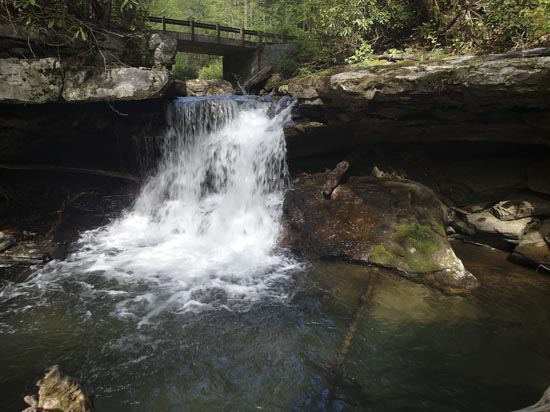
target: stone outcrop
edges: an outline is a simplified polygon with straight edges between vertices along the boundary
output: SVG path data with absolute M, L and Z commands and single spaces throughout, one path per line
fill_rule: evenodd
M 531 264 L 536 266 L 543 265 L 548 270 L 550 270 L 550 219 L 547 219 L 529 228 L 521 239 L 519 244 L 515 249 L 512 256 L 517 259 Z
M 185 82 L 186 95 L 191 97 L 196 96 L 207 96 L 216 95 L 233 94 L 234 90 L 231 84 L 227 81 L 223 80 L 219 80 L 193 79 Z
M 309 120 L 327 125 L 326 138 L 319 140 L 302 133 L 303 146 L 326 145 L 331 140 L 338 141 L 339 146 L 346 146 L 376 142 L 420 142 L 463 141 L 505 142 L 550 145 L 550 49 L 539 49 L 530 52 L 482 56 L 463 56 L 431 61 L 406 61 L 368 66 L 350 66 L 333 68 L 319 73 L 292 79 L 278 89 L 279 93 L 297 98 L 300 103 L 300 110 Z
M 175 65 L 175 60 L 177 52 L 177 41 L 171 36 L 161 33 L 153 33 L 148 41 L 148 47 L 153 56 L 154 62 L 154 67 L 159 69 L 164 68 L 171 68 L 174 63 Z
M 162 97 L 169 87 L 171 80 L 169 73 L 163 70 L 136 68 L 86 69 L 62 69 L 62 62 L 55 58 L 34 59 L 33 60 L 9 58 L 0 60 L 0 103 L 17 103 L 21 104 L 57 102 L 61 101 L 78 102 L 128 100 L 141 100 Z
M 466 270 L 451 248 L 446 236 L 444 219 L 441 204 L 432 191 L 423 185 L 405 179 L 364 177 L 353 177 L 336 188 L 328 200 L 322 193 L 322 188 L 327 178 L 327 173 L 301 176 L 294 184 L 294 188 L 287 193 L 284 204 L 285 235 L 282 243 L 310 258 L 344 258 L 356 262 L 377 265 L 397 270 L 409 279 L 424 283 L 452 294 L 469 292 L 478 285 L 477 279 Z
M 142 100 L 162 97 L 170 84 L 170 76 L 167 71 L 136 68 L 118 68 L 101 71 L 68 71 L 65 75 L 62 96 L 63 100 L 69 102 L 85 102 L 123 100 Z
M 7 103 L 45 103 L 59 100 L 63 86 L 63 74 L 59 60 L 55 58 L 48 58 L 32 60 L 13 58 L 0 59 L 0 102 Z

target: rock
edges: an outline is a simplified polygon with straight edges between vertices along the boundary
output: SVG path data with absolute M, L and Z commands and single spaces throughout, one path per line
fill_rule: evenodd
M 173 95 L 182 97 L 187 96 L 187 89 L 186 82 L 184 81 L 178 80 L 174 80 L 173 83 Z
M 550 163 L 547 161 L 531 165 L 527 169 L 527 186 L 533 191 L 545 194 L 550 195 Z
M 14 236 L 10 233 L 0 232 L 0 253 L 11 247 L 16 244 L 16 240 Z
M 243 85 L 244 89 L 248 91 L 258 88 L 265 82 L 269 79 L 273 71 L 272 66 L 267 66 L 259 71 L 247 80 Z
M 169 35 L 158 33 L 151 34 L 148 44 L 149 50 L 152 52 L 154 60 L 154 67 L 159 69 L 164 68 L 171 68 L 175 63 L 177 51 L 177 42 L 175 38 Z
M 287 193 L 283 206 L 285 231 L 282 244 L 311 258 L 333 257 L 395 269 L 411 280 L 422 282 L 451 294 L 467 293 L 478 286 L 478 280 L 466 270 L 451 248 L 446 236 L 441 204 L 432 191 L 423 185 L 403 179 L 364 177 L 352 177 L 334 190 L 330 199 L 325 199 L 320 189 L 328 178 L 325 173 L 302 177 L 296 182 L 294 189 Z
M 323 123 L 334 130 L 333 138 L 338 139 L 345 134 L 353 136 L 353 145 L 383 142 L 443 142 L 448 141 L 499 142 L 550 145 L 550 96 L 547 91 L 550 80 L 550 56 L 525 52 L 517 55 L 465 56 L 426 62 L 405 61 L 367 66 L 350 66 L 336 67 L 310 75 L 293 78 L 278 88 L 278 93 L 299 99 L 300 112 L 310 120 Z
M 224 80 L 215 80 L 195 79 L 186 81 L 186 86 L 187 96 L 208 96 L 230 94 L 234 94 L 234 90 L 231 84 Z
M 535 404 L 529 407 L 516 411 L 514 412 L 550 412 L 550 386 L 544 393 L 541 399 Z
M 62 95 L 63 99 L 68 102 L 83 102 L 150 99 L 162 97 L 165 91 L 169 88 L 171 79 L 167 72 L 159 70 L 139 68 L 116 68 L 103 71 L 70 71 L 65 74 L 65 80 Z
M 29 59 L 5 58 L 7 59 L 0 59 L 0 103 L 40 103 L 53 102 L 58 100 L 63 86 L 63 74 L 60 65 L 59 60 L 55 58 Z
M 61 243 L 56 242 L 49 239 L 43 239 L 39 240 L 33 240 L 21 241 L 15 244 L 3 252 L 0 256 L 0 265 L 8 266 L 15 265 L 23 265 L 25 266 L 45 263 L 53 259 L 62 260 L 66 257 L 67 251 L 67 246 Z
M 22 412 L 56 411 L 63 412 L 91 412 L 94 410 L 92 400 L 86 390 L 74 379 L 61 373 L 58 366 L 54 366 L 46 373 L 44 377 L 37 382 L 37 386 L 39 387 L 38 400 L 33 396 L 29 396 L 25 397 L 25 402 L 31 406 Z
M 515 249 L 512 256 L 514 258 L 537 266 L 542 265 L 550 267 L 550 218 L 530 227 L 520 241 L 519 245 Z
M 270 91 L 276 88 L 278 84 L 282 82 L 283 78 L 282 77 L 279 73 L 273 73 L 269 78 L 264 86 L 264 89 L 269 92 Z
M 488 211 L 484 211 L 476 213 L 468 214 L 466 217 L 467 224 L 479 234 L 492 236 L 496 236 L 506 242 L 518 244 L 521 237 L 522 238 L 528 226 L 533 220 L 531 217 L 507 221 L 501 221 Z
M 511 200 L 502 201 L 498 203 L 491 208 L 491 212 L 494 216 L 503 221 L 513 220 L 530 217 L 550 216 L 550 201 L 546 201 L 532 197 L 531 198 L 522 200 L 516 198 Z

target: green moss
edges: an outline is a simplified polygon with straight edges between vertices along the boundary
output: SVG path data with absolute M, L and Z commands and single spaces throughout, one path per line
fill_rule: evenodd
M 421 273 L 434 271 L 439 269 L 437 262 L 435 262 L 431 254 L 437 250 L 439 246 L 438 234 L 439 230 L 435 231 L 429 226 L 423 225 L 415 221 L 411 222 L 403 223 L 396 227 L 395 235 L 395 239 L 399 242 L 402 247 L 402 254 L 405 262 L 411 271 Z M 436 225 L 436 229 L 440 229 L 440 225 Z
M 371 261 L 378 264 L 385 265 L 392 265 L 396 261 L 395 257 L 391 253 L 387 251 L 383 245 L 377 245 L 372 248 L 371 253 Z

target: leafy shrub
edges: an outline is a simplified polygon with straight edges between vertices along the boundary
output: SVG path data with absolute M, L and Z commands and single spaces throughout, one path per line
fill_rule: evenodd
M 215 60 L 210 64 L 199 69 L 198 74 L 198 78 L 208 80 L 223 79 L 223 61 L 221 57 Z
M 288 78 L 292 76 L 298 70 L 299 66 L 299 64 L 293 59 L 283 59 L 274 65 L 274 71 L 281 74 L 284 78 Z

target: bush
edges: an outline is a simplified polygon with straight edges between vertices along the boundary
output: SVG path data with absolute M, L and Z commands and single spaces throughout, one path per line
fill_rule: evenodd
M 208 80 L 223 79 L 223 61 L 221 57 L 219 57 L 210 64 L 199 69 L 198 74 L 198 78 Z

